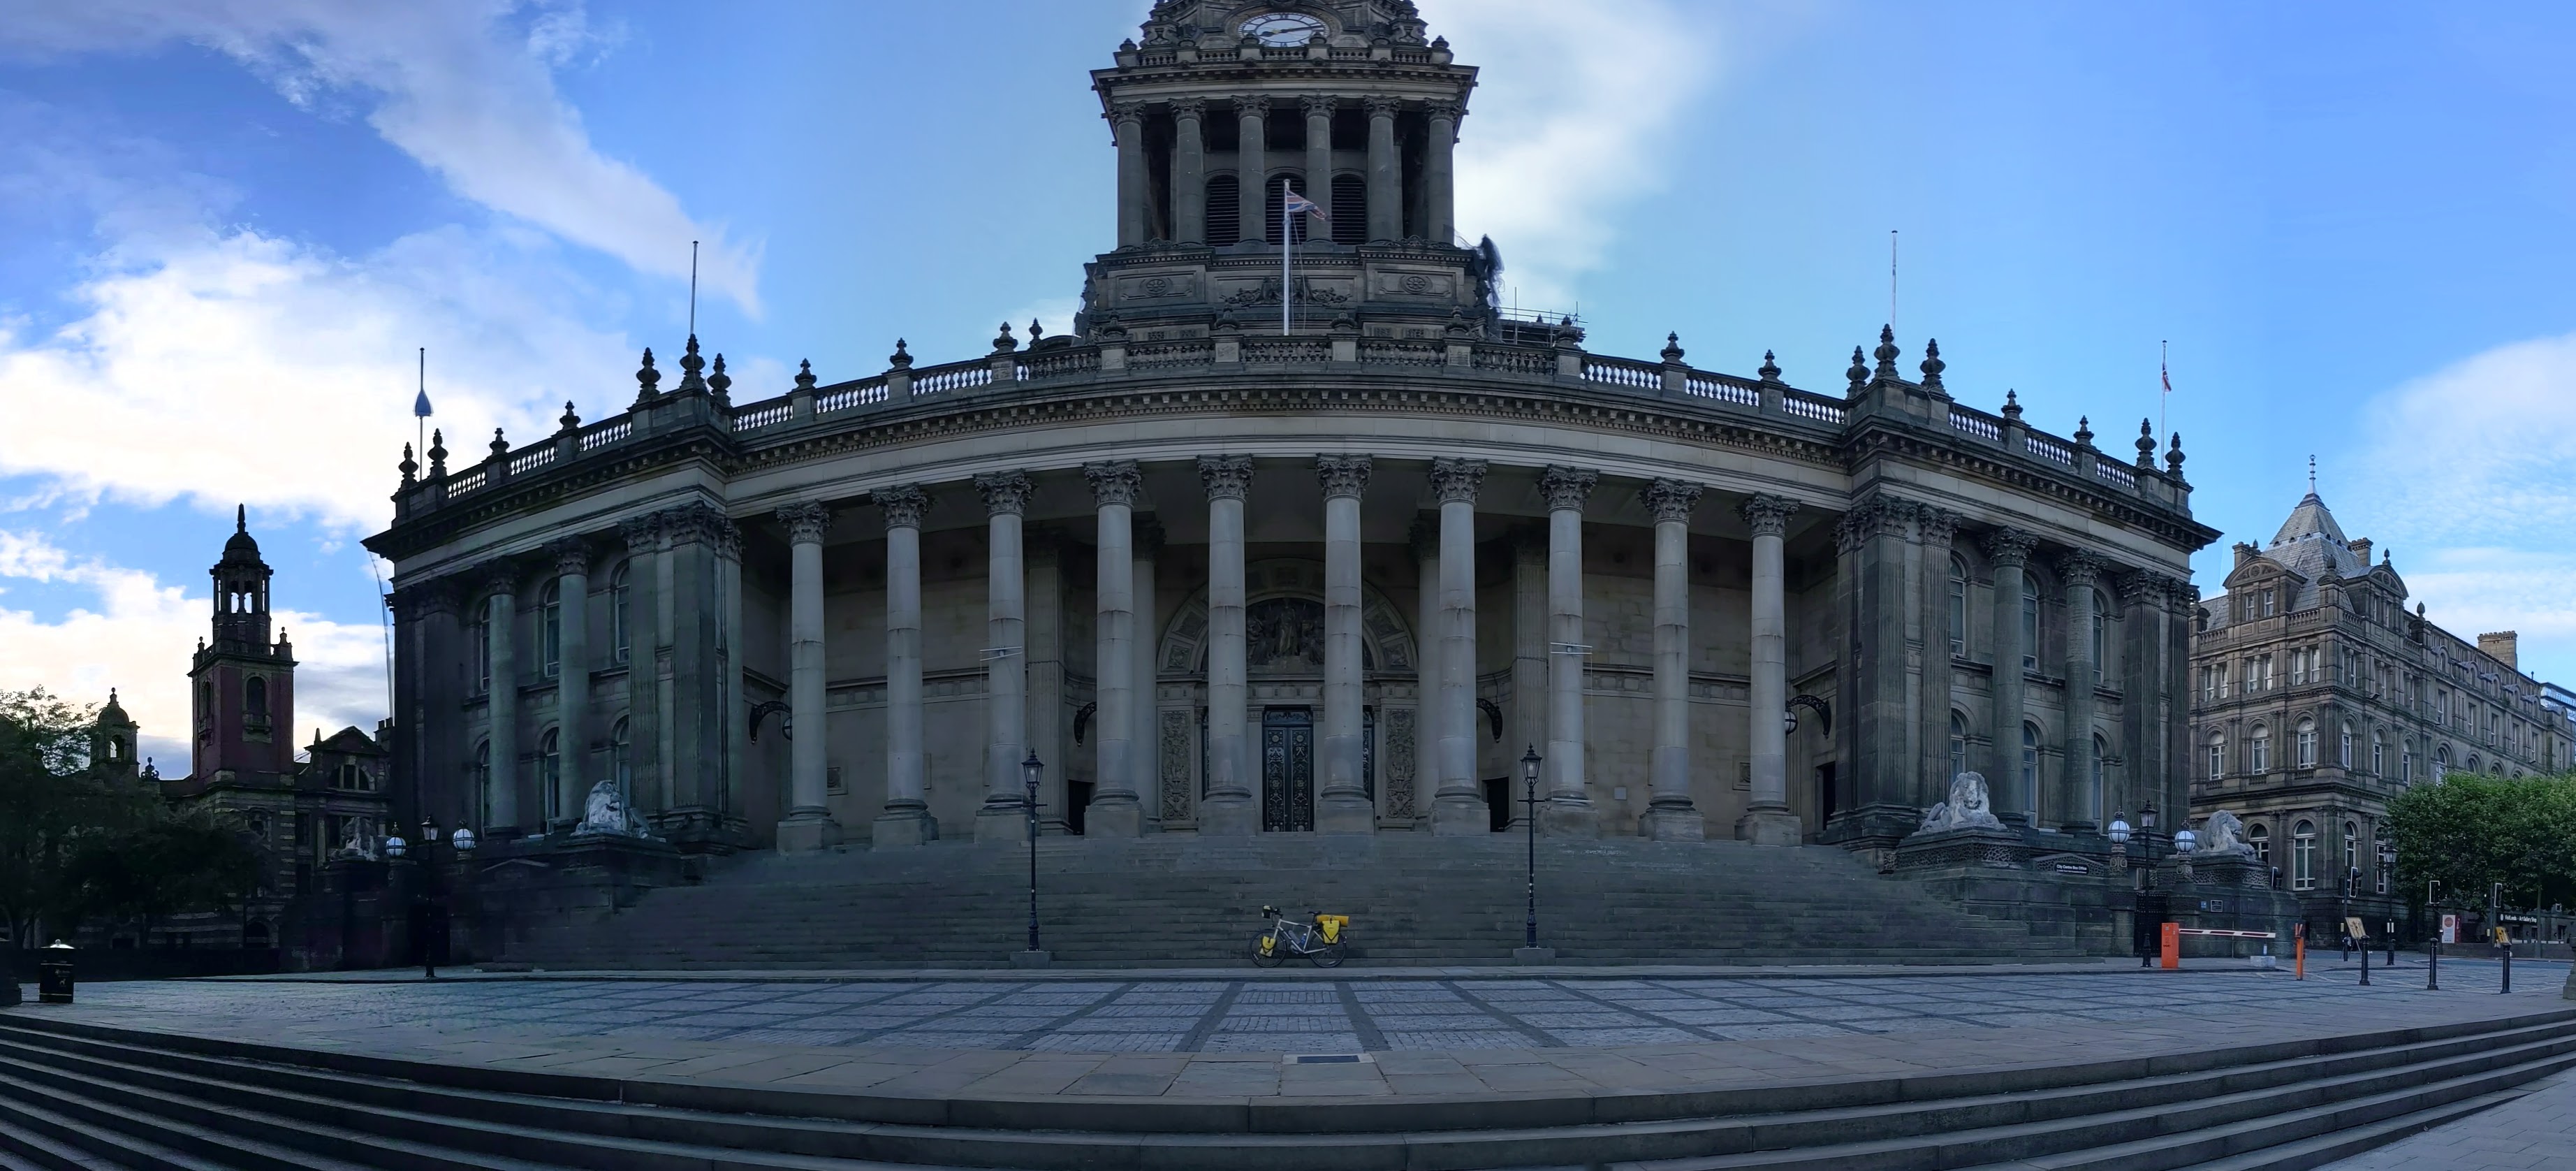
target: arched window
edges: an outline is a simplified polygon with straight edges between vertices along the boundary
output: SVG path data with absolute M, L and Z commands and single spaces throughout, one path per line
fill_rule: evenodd
M 2216 780 L 2225 776 L 2225 760 L 2226 738 L 2223 731 L 2213 731 L 2208 738 L 2206 746 L 2207 779 Z
M 2468 756 L 2465 770 L 2473 774 L 2479 771 L 2481 764 L 2480 758 L 2477 754 L 2473 753 Z
M 2247 748 L 2247 772 L 2258 775 L 2269 772 L 2268 742 L 2269 736 L 2267 727 L 2258 723 L 2249 734 Z
M 2021 798 L 2025 803 L 2025 809 L 2035 807 L 2039 781 L 2039 753 L 2040 733 L 2036 726 L 2025 723 L 2022 734 L 2021 778 L 2022 782 Z
M 1357 245 L 1366 242 L 1366 182 L 1364 176 L 1345 174 L 1333 177 L 1329 206 L 1332 219 L 1331 237 L 1336 244 Z
M 2303 718 L 2294 726 L 2294 768 L 2313 768 L 2316 763 L 2316 727 L 2313 719 Z
M 629 600 L 630 594 L 629 568 L 632 562 L 621 562 L 612 573 L 610 585 L 612 633 L 615 661 L 622 665 L 630 660 Z
M 2313 890 L 2316 885 L 2316 829 L 2313 823 L 2302 820 L 2294 828 L 2292 851 L 2292 885 L 2294 890 Z
M 1206 183 L 1207 223 L 1208 244 L 1212 247 L 1223 247 L 1238 243 L 1243 237 L 1239 220 L 1240 191 L 1238 178 L 1232 174 L 1209 175 Z
M 1965 657 L 1968 645 L 1968 571 L 1964 561 L 1954 554 L 1949 562 L 1948 597 L 1948 636 L 1953 657 Z
M 2099 684 L 2109 670 L 2106 654 L 2110 646 L 2106 631 L 2109 620 L 2108 600 L 2098 591 L 2094 591 L 2090 633 L 2091 662 L 2093 669 L 2093 682 Z
M 559 730 L 550 728 L 543 733 L 539 742 L 539 775 L 546 802 L 547 816 L 553 818 L 565 816 L 563 809 L 563 796 L 560 791 L 561 769 Z
M 625 800 L 632 801 L 631 750 L 630 722 L 628 718 L 622 716 L 613 723 L 611 731 L 611 761 L 612 775 L 618 785 L 619 791 Z
M 2089 780 L 2092 795 L 2091 808 L 2097 811 L 2102 807 L 2104 797 L 2107 791 L 2105 784 L 2107 745 L 2103 737 L 2097 734 L 2091 738 L 2091 758 L 2089 764 Z
M 2021 637 L 2023 652 L 2023 670 L 2035 671 L 2038 665 L 2040 622 L 2040 594 L 2036 581 L 2025 571 L 2022 588 Z
M 491 820 L 492 796 L 491 746 L 488 740 L 477 744 L 474 751 L 472 780 L 477 799 L 476 825 L 489 828 Z
M 2254 851 L 2259 863 L 2268 867 L 2271 861 L 2271 842 L 2268 827 L 2260 824 L 2250 826 L 2247 832 L 2247 841 Z
M 267 683 L 263 677 L 254 675 L 246 680 L 244 688 L 244 707 L 247 721 L 255 726 L 268 724 L 270 713 Z
M 2384 739 L 2382 733 L 2373 730 L 2370 740 L 2370 772 L 2374 775 L 2384 775 Z
M 265 844 L 270 831 L 270 822 L 264 813 L 253 812 L 245 818 L 246 832 L 256 842 Z
M 1954 779 L 1960 774 L 1968 771 L 1968 734 L 1966 722 L 1961 714 L 1954 711 L 1949 722 L 1948 755 L 1950 777 Z
M 267 924 L 253 919 L 242 927 L 244 946 L 252 948 L 264 948 L 269 944 L 270 930 Z
M 2414 779 L 2413 763 L 2414 759 L 2413 740 L 2411 736 L 2400 739 L 2400 780 L 2410 785 Z
M 2432 779 L 2437 783 L 2444 779 L 2450 767 L 2450 755 L 2447 745 L 2437 745 L 2434 752 Z
M 2347 865 L 2354 873 L 2358 873 L 2360 837 L 2356 821 L 2347 820 L 2344 824 L 2344 853 L 2343 858 Z
M 547 678 L 559 677 L 561 664 L 561 579 L 549 579 L 541 591 L 540 607 L 542 675 Z

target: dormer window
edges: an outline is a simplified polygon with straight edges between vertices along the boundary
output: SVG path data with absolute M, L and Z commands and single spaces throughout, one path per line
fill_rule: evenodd
M 2277 591 L 2272 588 L 2265 588 L 2260 593 L 2259 597 L 2261 610 L 2261 614 L 2266 617 L 2276 615 L 2276 607 Z

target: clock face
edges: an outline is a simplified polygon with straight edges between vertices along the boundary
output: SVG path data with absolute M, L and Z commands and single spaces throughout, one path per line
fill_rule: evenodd
M 1324 31 L 1325 27 L 1322 21 L 1314 17 L 1300 14 L 1276 13 L 1252 18 L 1243 24 L 1243 33 L 1257 39 L 1264 45 L 1274 47 L 1291 47 L 1305 45 L 1313 35 Z

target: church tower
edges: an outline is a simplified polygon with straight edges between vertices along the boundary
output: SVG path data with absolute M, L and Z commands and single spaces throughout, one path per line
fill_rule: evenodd
M 1289 332 L 1299 335 L 1439 339 L 1458 333 L 1490 337 L 1509 327 L 1493 311 L 1499 262 L 1490 246 L 1471 247 L 1455 235 L 1453 145 L 1477 71 L 1453 62 L 1446 40 L 1425 41 L 1425 26 L 1411 1 L 1161 0 L 1142 27 L 1143 39 L 1118 46 L 1114 67 L 1092 73 L 1117 152 L 1117 248 L 1089 264 L 1080 331 L 1138 342 L 1249 339 L 1280 334 L 1284 284 Z M 1326 209 L 1330 221 L 1281 214 L 1289 190 Z
M 209 570 L 213 581 L 212 639 L 198 648 L 191 663 L 193 776 L 203 782 L 221 779 L 220 775 L 291 774 L 294 754 L 293 668 L 292 645 L 282 634 L 271 640 L 270 587 L 272 572 L 246 528 L 246 510 L 237 506 L 237 530 L 226 542 L 221 559 Z
M 93 724 L 90 749 L 91 776 L 103 781 L 131 784 L 140 779 L 140 763 L 136 756 L 139 727 L 122 707 L 117 692 L 112 688 L 110 697 Z

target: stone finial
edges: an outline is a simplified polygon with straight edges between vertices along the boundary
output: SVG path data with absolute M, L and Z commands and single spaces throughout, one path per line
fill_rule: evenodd
M 1443 504 L 1455 502 L 1473 504 L 1487 469 L 1485 460 L 1443 457 L 1433 460 L 1429 476 L 1437 500 Z
M 496 459 L 505 458 L 511 448 L 504 436 L 502 428 L 495 427 L 494 436 L 488 447 L 491 456 Z
M 1677 332 L 1668 332 L 1668 341 L 1666 346 L 1661 350 L 1660 355 L 1666 364 L 1680 364 L 1685 354 L 1684 349 L 1679 345 Z
M 1028 327 L 1029 344 L 1033 349 L 1043 336 L 1042 326 L 1038 318 L 1033 317 Z
M 559 418 L 559 426 L 561 431 L 567 433 L 577 431 L 581 425 L 581 421 L 571 400 L 567 400 L 564 406 L 564 412 Z
M 433 429 L 431 440 L 431 446 L 427 452 L 430 462 L 429 472 L 432 479 L 443 479 L 446 475 L 445 463 L 448 452 L 443 443 L 443 431 Z
M 708 389 L 717 400 L 724 401 L 729 398 L 729 389 L 733 381 L 726 372 L 724 355 L 719 353 L 714 356 L 712 370 L 707 380 Z
M 1765 494 L 1756 494 L 1741 502 L 1738 510 L 1750 529 L 1753 536 L 1785 536 L 1786 520 L 1800 509 L 1799 502 Z
M 1000 324 L 998 336 L 994 339 L 994 353 L 1004 353 L 1015 351 L 1018 347 L 1018 343 L 1012 332 L 1010 324 L 1006 321 Z
M 1921 385 L 1928 391 L 1938 392 L 1943 389 L 1942 374 L 1947 364 L 1940 358 L 1937 339 L 1927 339 L 1924 359 L 1918 367 L 1923 375 Z
M 2182 475 L 2182 470 L 2186 457 L 2181 447 L 2179 432 L 2174 432 L 2171 436 L 2170 445 L 2165 457 L 2168 474 L 2178 478 Z
M 1341 497 L 1357 498 L 1363 494 L 1373 470 L 1373 460 L 1364 454 L 1358 456 L 1319 454 L 1316 461 L 1317 478 L 1326 499 Z
M 1875 375 L 1879 380 L 1894 381 L 1898 378 L 1895 362 L 1901 352 L 1895 344 L 1891 325 L 1883 325 L 1879 344 L 1873 352 L 1877 365 Z
M 1852 394 L 1856 397 L 1871 378 L 1863 348 L 1855 345 L 1850 366 L 1846 372 L 1847 379 L 1850 384 Z
M 1756 370 L 1762 382 L 1776 384 L 1780 382 L 1781 368 L 1777 365 L 1774 353 L 1766 349 L 1763 364 Z
M 683 374 L 677 390 L 681 392 L 704 390 L 706 386 L 702 373 L 706 361 L 701 357 L 699 342 L 695 335 L 691 334 L 687 338 L 684 355 L 680 362 Z
M 800 367 L 799 372 L 794 379 L 794 384 L 798 391 L 810 393 L 816 387 L 817 379 L 811 370 L 810 360 L 800 360 Z
M 2018 402 L 2015 390 L 2008 389 L 2006 402 L 2000 413 L 2010 422 L 2019 423 L 2022 417 L 2023 409 Z
M 1141 471 L 1135 460 L 1112 460 L 1086 463 L 1082 471 L 1091 488 L 1097 506 L 1127 505 L 1132 508 L 1142 497 Z
M 2079 416 L 2079 426 L 2073 436 L 2074 441 L 2080 448 L 2091 448 L 2096 434 L 2089 428 L 2089 416 Z
M 902 527 L 919 528 L 927 511 L 935 501 L 932 495 L 918 484 L 907 484 L 878 489 L 870 493 L 871 501 L 882 510 L 886 527 L 890 529 Z
M 887 359 L 890 367 L 897 369 L 909 369 L 913 364 L 913 358 L 908 352 L 905 340 L 899 337 L 894 351 Z
M 2152 435 L 2152 420 L 2142 418 L 2140 435 L 2134 444 L 2137 450 L 2136 467 L 2145 470 L 2153 470 L 2156 445 Z
M 412 445 L 406 443 L 403 447 L 403 457 L 398 466 L 401 476 L 401 484 L 407 488 L 416 482 L 419 465 L 415 459 Z
M 648 347 L 642 351 L 641 364 L 635 376 L 639 384 L 638 403 L 649 402 L 658 395 L 658 382 L 662 374 L 655 368 L 652 350 Z
M 992 515 L 1023 515 L 1027 504 L 1033 493 L 1033 483 L 1025 473 L 1020 471 L 978 474 L 972 482 Z
M 1211 499 L 1229 499 L 1242 500 L 1247 498 L 1253 471 L 1252 459 L 1248 456 L 1205 455 L 1198 458 L 1197 466 L 1204 490 Z
M 1660 523 L 1669 521 L 1688 522 L 1703 491 L 1701 486 L 1687 482 L 1669 479 L 1656 479 L 1648 483 L 1640 492 L 1640 497 L 1655 520 Z

